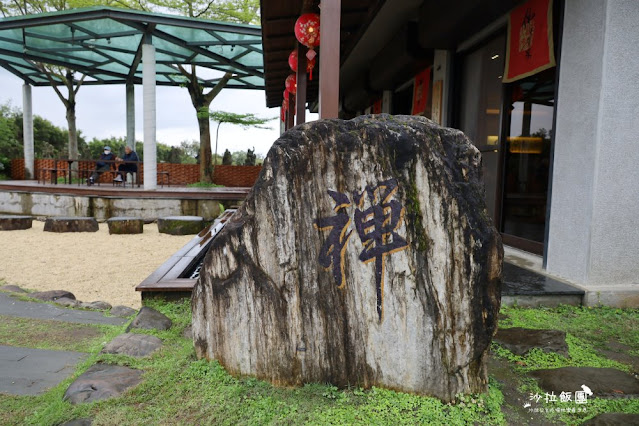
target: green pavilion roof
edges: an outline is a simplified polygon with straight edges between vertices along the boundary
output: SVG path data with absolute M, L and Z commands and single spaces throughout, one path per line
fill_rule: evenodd
M 87 75 L 83 84 L 142 84 L 142 43 L 149 35 L 156 50 L 157 85 L 174 86 L 182 85 L 184 81 L 177 66 L 192 64 L 222 72 L 218 73 L 202 73 L 201 85 L 213 87 L 225 71 L 232 71 L 234 76 L 225 87 L 245 89 L 264 89 L 264 75 L 261 30 L 259 26 L 226 23 L 200 19 L 107 7 L 91 7 L 39 14 L 4 18 L 0 19 L 0 65 L 30 84 L 36 86 L 52 85 L 45 75 L 38 67 L 38 62 L 70 68 Z

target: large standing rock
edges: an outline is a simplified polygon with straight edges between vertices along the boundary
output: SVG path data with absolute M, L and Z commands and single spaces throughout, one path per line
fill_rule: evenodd
M 486 356 L 496 326 L 500 300 L 501 266 L 503 254 L 500 238 L 487 215 L 480 173 L 480 154 L 460 131 L 439 127 L 423 117 L 362 116 L 350 121 L 326 120 L 298 126 L 284 134 L 270 150 L 259 178 L 244 203 L 213 242 L 192 295 L 193 332 L 197 356 L 218 360 L 232 373 L 249 374 L 280 384 L 295 385 L 307 382 L 328 382 L 338 385 L 380 386 L 432 395 L 450 402 L 458 393 L 483 392 L 487 386 Z

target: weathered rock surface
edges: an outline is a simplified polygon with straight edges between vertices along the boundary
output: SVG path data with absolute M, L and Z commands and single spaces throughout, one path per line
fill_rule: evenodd
M 120 366 L 101 364 L 96 364 L 91 367 L 76 379 L 69 387 L 65 393 L 64 398 L 72 404 L 86 403 L 105 399 L 117 396 L 123 393 L 128 389 L 135 386 L 141 382 L 141 376 L 143 371 Z
M 568 346 L 565 340 L 566 336 L 565 332 L 557 330 L 546 330 L 528 329 L 516 327 L 505 329 L 499 329 L 494 337 L 494 341 L 517 355 L 524 355 L 534 348 L 538 348 L 545 352 L 554 352 L 569 358 Z
M 479 153 L 460 131 L 442 128 L 421 117 L 361 116 L 351 121 L 325 120 L 298 126 L 285 133 L 271 148 L 254 189 L 211 245 L 192 296 L 194 344 L 198 356 L 217 360 L 233 374 L 250 374 L 277 384 L 294 385 L 310 382 L 328 382 L 338 385 L 380 386 L 432 395 L 450 402 L 458 393 L 483 392 L 487 386 L 486 356 L 498 319 L 503 251 L 501 241 L 486 212 Z
M 170 217 L 158 218 L 158 232 L 173 235 L 185 235 L 198 234 L 206 225 L 203 218 L 198 216 L 174 216 Z
M 136 317 L 126 329 L 127 332 L 133 329 L 153 329 L 161 331 L 164 330 L 168 330 L 172 324 L 171 320 L 163 314 L 149 307 L 142 307 Z
M 606 413 L 596 416 L 582 424 L 584 426 L 639 426 L 639 414 L 615 413 Z
M 0 231 L 17 230 L 22 230 L 32 228 L 33 216 L 22 216 L 4 215 L 0 215 Z
M 143 226 L 144 224 L 143 219 L 139 218 L 131 217 L 112 217 L 107 220 L 109 234 L 138 234 L 143 233 Z
M 149 355 L 159 349 L 162 345 L 162 341 L 157 337 L 148 335 L 131 333 L 126 333 L 116 337 L 104 347 L 102 351 L 104 353 L 117 354 L 122 354 L 134 357 L 143 357 Z
M 91 217 L 52 217 L 46 219 L 44 229 L 47 232 L 56 232 L 60 233 L 71 232 L 96 232 L 100 229 L 95 218 Z
M 18 286 L 12 285 L 4 285 L 0 287 L 0 289 L 1 291 L 17 293 L 27 293 L 27 291 L 23 289 Z
M 113 307 L 108 303 L 103 301 L 94 301 L 94 302 L 87 303 L 89 302 L 82 303 L 81 302 L 80 307 L 87 309 L 102 310 L 109 310 Z
M 621 398 L 626 398 L 630 396 L 639 397 L 639 380 L 629 374 L 619 370 L 611 368 L 579 367 L 564 367 L 555 369 L 547 369 L 531 371 L 529 375 L 538 379 L 540 388 L 548 392 L 553 391 L 558 395 L 561 391 L 569 392 L 582 391 L 582 386 L 587 386 L 595 397 Z
M 119 305 L 114 307 L 110 309 L 110 314 L 114 316 L 124 318 L 129 317 L 137 313 L 135 312 L 138 312 L 134 309 L 126 306 Z
M 77 307 L 81 303 L 76 300 L 65 297 L 62 297 L 55 300 L 55 303 L 66 307 Z
M 73 293 L 63 290 L 51 290 L 49 291 L 29 293 L 29 297 L 44 301 L 57 301 L 58 299 L 65 298 L 75 300 L 76 298 Z

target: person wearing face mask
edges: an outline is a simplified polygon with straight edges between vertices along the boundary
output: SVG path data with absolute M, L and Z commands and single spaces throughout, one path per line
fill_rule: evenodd
M 111 152 L 111 148 L 105 145 L 104 150 L 99 159 L 96 163 L 96 169 L 94 170 L 87 183 L 90 186 L 94 184 L 102 173 L 109 170 L 113 167 L 115 158 L 114 154 Z

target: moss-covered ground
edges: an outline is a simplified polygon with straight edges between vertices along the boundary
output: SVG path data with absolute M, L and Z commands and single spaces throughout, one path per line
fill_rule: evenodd
M 93 425 L 136 424 L 161 425 L 219 424 L 223 425 L 252 424 L 356 424 L 367 425 L 434 424 L 438 425 L 489 424 L 520 424 L 526 419 L 535 424 L 580 424 L 602 412 L 620 412 L 639 413 L 639 399 L 589 400 L 585 412 L 528 412 L 523 407 L 513 407 L 513 393 L 518 393 L 522 400 L 540 391 L 526 373 L 532 369 L 565 366 L 607 366 L 631 372 L 637 367 L 633 363 L 639 356 L 639 310 L 562 307 L 554 309 L 502 308 L 501 327 L 553 328 L 567 331 L 570 358 L 534 351 L 521 358 L 494 344 L 492 350 L 492 359 L 504 367 L 498 372 L 489 370 L 490 377 L 489 392 L 483 395 L 460 395 L 455 404 L 444 404 L 436 399 L 376 388 L 366 390 L 358 388 L 340 389 L 327 384 L 309 384 L 300 388 L 279 388 L 250 377 L 232 378 L 218 363 L 196 359 L 192 342 L 182 336 L 182 331 L 190 322 L 190 306 L 188 302 L 178 303 L 151 302 L 152 306 L 170 317 L 175 325 L 170 330 L 162 332 L 147 332 L 161 338 L 165 346 L 150 357 L 138 359 L 125 356 L 100 354 L 103 343 L 124 331 L 125 326 L 78 326 L 82 334 L 79 344 L 62 337 L 74 332 L 76 326 L 53 324 L 43 321 L 0 318 L 0 344 L 19 345 L 13 334 L 23 334 L 29 347 L 82 350 L 92 354 L 77 369 L 74 375 L 41 396 L 12 396 L 0 394 L 0 425 L 31 424 L 54 425 L 78 418 L 93 418 Z M 123 396 L 99 402 L 74 406 L 62 400 L 64 392 L 74 378 L 98 361 L 144 369 L 144 382 Z M 611 357 L 611 349 L 619 355 Z

